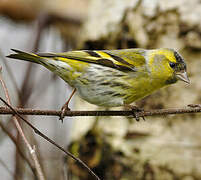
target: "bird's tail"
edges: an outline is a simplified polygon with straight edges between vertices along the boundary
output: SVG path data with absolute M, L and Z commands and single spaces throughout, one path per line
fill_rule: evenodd
M 24 52 L 19 50 L 14 49 L 10 49 L 16 53 L 12 54 L 11 54 L 5 57 L 12 58 L 14 58 L 15 59 L 29 61 L 31 62 L 40 64 L 41 57 L 35 54 L 29 53 Z

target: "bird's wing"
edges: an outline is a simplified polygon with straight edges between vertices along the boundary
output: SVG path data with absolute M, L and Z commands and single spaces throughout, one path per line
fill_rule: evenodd
M 137 51 L 133 49 L 134 50 L 130 49 L 126 50 L 113 50 L 109 51 L 105 50 L 101 51 L 89 50 L 75 51 L 71 51 L 63 53 L 38 53 L 37 55 L 43 58 L 52 58 L 56 60 L 62 61 L 68 63 L 70 59 L 71 60 L 84 62 L 96 64 L 100 65 L 117 69 L 121 71 L 137 71 L 136 67 L 144 63 L 145 63 L 145 59 L 143 55 Z

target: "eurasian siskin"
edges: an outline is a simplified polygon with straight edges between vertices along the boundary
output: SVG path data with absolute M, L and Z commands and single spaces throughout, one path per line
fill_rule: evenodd
M 90 103 L 106 107 L 111 107 L 127 105 L 148 95 L 161 88 L 177 82 L 178 79 L 188 83 L 190 82 L 186 72 L 186 65 L 181 55 L 173 49 L 164 48 L 162 49 L 149 50 L 141 49 L 104 50 L 98 50 L 100 51 L 92 50 L 72 51 L 61 53 L 40 53 L 36 54 L 23 52 L 18 50 L 12 50 L 17 53 L 9 55 L 8 57 L 32 62 L 40 64 L 44 66 L 62 78 L 66 82 L 77 90 L 79 94 L 82 98 Z

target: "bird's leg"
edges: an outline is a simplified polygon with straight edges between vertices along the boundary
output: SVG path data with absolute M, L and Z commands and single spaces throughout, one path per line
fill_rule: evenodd
M 67 111 L 70 111 L 70 108 L 68 107 L 69 103 L 76 91 L 75 87 L 74 89 L 66 103 L 62 106 L 61 111 L 60 119 L 63 123 L 64 116 Z
M 140 120 L 140 118 L 138 114 L 140 112 L 142 112 L 143 114 L 144 110 L 144 109 L 138 107 L 133 105 L 129 105 L 128 104 L 124 105 L 126 109 L 130 109 L 133 113 L 133 115 L 137 122 L 138 121 Z M 142 116 L 143 120 L 145 120 L 145 118 L 146 117 Z

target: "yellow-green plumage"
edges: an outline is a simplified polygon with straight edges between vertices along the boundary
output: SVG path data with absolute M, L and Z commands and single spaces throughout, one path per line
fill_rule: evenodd
M 91 103 L 94 104 L 107 107 L 118 106 L 129 104 L 146 96 L 159 89 L 175 82 L 180 79 L 186 82 L 189 81 L 186 75 L 186 66 L 182 57 L 175 51 L 171 49 L 164 48 L 164 49 L 149 50 L 139 49 L 108 50 L 100 51 L 92 51 L 88 50 L 84 51 L 71 51 L 63 53 L 49 53 L 31 54 L 16 50 L 13 50 L 17 53 L 9 55 L 10 58 L 20 59 L 40 64 L 44 66 L 61 77 L 61 78 L 72 86 L 76 88 L 82 98 Z

